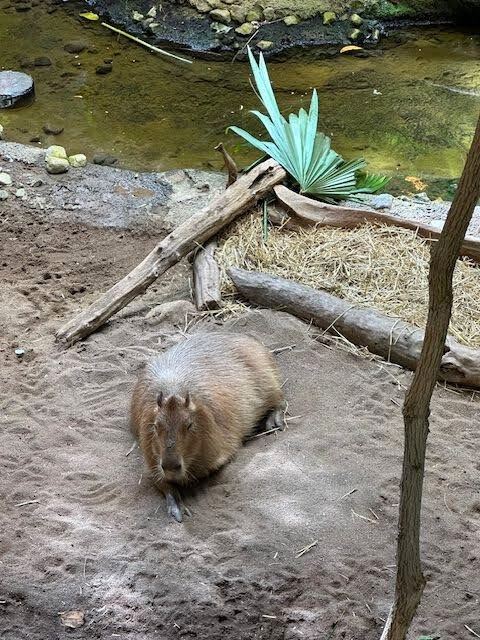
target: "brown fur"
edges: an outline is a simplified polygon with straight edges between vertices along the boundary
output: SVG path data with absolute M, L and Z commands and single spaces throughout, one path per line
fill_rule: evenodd
M 256 340 L 250 337 L 225 333 L 194 335 L 151 361 L 140 376 L 133 391 L 131 406 L 131 424 L 153 477 L 163 489 L 171 483 L 183 485 L 206 476 L 226 463 L 240 447 L 244 439 L 265 415 L 271 413 L 273 422 L 278 425 L 285 406 L 278 368 L 272 354 Z

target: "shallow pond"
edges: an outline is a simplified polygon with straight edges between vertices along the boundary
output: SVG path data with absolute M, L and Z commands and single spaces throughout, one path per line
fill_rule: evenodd
M 90 159 L 96 151 L 116 156 L 121 167 L 161 170 L 179 167 L 219 168 L 222 164 L 212 148 L 223 139 L 241 165 L 254 159 L 257 153 L 241 145 L 235 136 L 224 131 L 232 123 L 259 133 L 260 127 L 248 110 L 258 105 L 249 83 L 249 68 L 242 62 L 195 60 L 193 65 L 171 62 L 107 31 L 100 23 L 87 22 L 59 10 L 49 16 L 39 7 L 25 13 L 0 13 L 0 60 L 2 67 L 18 69 L 22 63 L 43 56 L 51 59 L 51 66 L 36 66 L 26 70 L 35 77 L 36 101 L 28 108 L 0 111 L 0 122 L 5 126 L 7 138 L 26 143 L 38 136 L 43 147 L 55 143 L 65 145 L 70 153 L 85 152 Z M 324 59 L 309 50 L 308 57 L 296 56 L 287 61 L 268 64 L 282 110 L 286 111 L 307 106 L 312 86 L 320 90 L 321 128 L 332 137 L 334 148 L 348 159 L 363 154 L 372 170 L 426 178 L 455 179 L 460 173 L 480 106 L 480 36 L 438 28 L 410 33 L 405 42 L 359 59 L 346 55 Z M 90 47 L 79 54 L 68 53 L 63 46 L 74 40 L 84 40 Z M 42 132 L 45 123 L 61 123 L 65 131 L 56 137 Z M 95 70 L 106 59 L 113 59 L 113 73 L 97 76 Z

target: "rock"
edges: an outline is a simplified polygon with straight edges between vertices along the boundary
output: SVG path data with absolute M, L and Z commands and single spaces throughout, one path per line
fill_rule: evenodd
M 350 33 L 349 38 L 350 40 L 354 41 L 358 39 L 361 35 L 362 31 L 361 33 L 360 29 L 355 29 Z
M 47 124 L 43 125 L 43 130 L 45 134 L 50 135 L 57 135 L 61 134 L 64 130 L 64 127 L 58 124 L 49 123 L 45 123 Z
M 75 167 L 73 168 L 78 168 L 86 166 L 87 162 L 87 157 L 83 154 L 74 154 L 70 156 L 69 155 L 68 159 L 70 166 Z
M 265 7 L 263 10 L 264 19 L 267 21 L 272 21 L 276 19 L 277 15 L 275 9 L 271 7 Z
M 78 54 L 82 52 L 90 46 L 86 42 L 82 41 L 73 41 L 68 43 L 64 46 L 64 50 L 72 54 Z
M 16 348 L 15 351 L 15 355 L 19 358 L 23 357 L 24 353 L 25 355 L 25 350 L 21 348 Z
M 234 4 L 230 6 L 230 12 L 232 19 L 233 20 L 241 24 L 245 23 L 246 19 L 246 12 L 245 8 L 240 5 L 236 4 Z
M 212 30 L 216 33 L 220 35 L 223 34 L 227 34 L 231 31 L 232 27 L 218 22 L 212 22 L 210 26 Z
M 210 11 L 211 7 L 206 0 L 193 0 L 192 3 L 197 11 L 201 13 L 206 13 Z
M 104 64 L 96 67 L 95 73 L 98 75 L 105 75 L 111 73 L 114 67 L 110 64 Z
M 251 22 L 258 22 L 262 21 L 263 17 L 262 13 L 260 9 L 255 8 L 251 10 L 246 14 L 246 21 Z
M 94 155 L 92 160 L 94 164 L 96 164 L 104 166 L 112 166 L 117 163 L 118 159 L 116 157 L 112 156 L 103 153 L 99 153 Z
M 26 194 L 25 188 L 20 188 L 15 191 L 15 196 L 18 198 L 24 198 Z
M 35 66 L 35 65 L 34 61 L 22 55 L 19 59 L 20 68 L 31 68 Z
M 47 156 L 45 160 L 46 160 L 46 168 L 48 173 L 53 174 L 59 174 L 67 172 L 69 169 L 69 163 L 67 159 L 65 159 L 53 156 Z
M 371 199 L 371 206 L 375 209 L 381 209 L 390 208 L 393 202 L 393 196 L 389 194 L 380 194 Z
M 144 15 L 135 10 L 134 12 L 133 10 L 132 18 L 135 22 L 139 22 L 143 20 L 144 19 Z
M 210 11 L 209 15 L 213 20 L 222 24 L 230 24 L 231 20 L 231 15 L 229 10 L 225 9 L 214 9 Z
M 47 159 L 52 157 L 67 160 L 67 154 L 65 148 L 59 145 L 50 145 L 46 150 L 45 158 Z
M 379 28 L 375 28 L 372 32 L 371 37 L 373 41 L 378 42 L 378 41 L 380 38 L 380 30 Z
M 35 135 L 30 138 L 29 142 L 34 143 L 40 143 L 41 141 L 41 137 L 37 135 Z
M 44 67 L 51 66 L 52 63 L 50 58 L 49 58 L 45 56 L 41 56 L 34 59 L 33 64 L 36 67 Z
M 149 24 L 149 31 L 154 32 L 160 25 L 161 24 L 157 22 L 153 22 Z
M 12 185 L 12 179 L 11 177 L 8 173 L 2 172 L 0 174 L 0 185 L 4 186 L 8 186 Z
M 423 192 L 420 192 L 413 195 L 412 199 L 417 201 L 418 202 L 430 203 L 431 202 L 429 197 L 428 197 L 427 193 Z
M 283 22 L 284 22 L 286 26 L 290 26 L 295 25 L 300 23 L 300 19 L 298 16 L 291 14 L 293 15 L 289 15 L 284 18 L 283 17 Z
M 156 18 L 157 14 L 157 10 L 155 6 L 152 6 L 148 12 L 147 11 L 147 16 L 152 19 Z
M 8 71 L 0 71 L 0 108 L 8 108 L 15 105 L 17 106 L 28 103 L 33 98 L 34 92 L 34 83 L 33 79 L 30 75 L 20 72 L 6 70 Z
M 336 21 L 337 17 L 335 13 L 332 11 L 327 11 L 323 13 L 323 24 L 325 25 L 329 25 Z
M 5 200 L 9 197 L 9 193 L 6 190 L 0 189 L 0 201 L 4 201 Z
M 142 21 L 142 26 L 144 30 L 148 29 L 151 23 L 152 24 L 154 21 L 154 19 L 150 17 L 151 18 L 146 18 L 146 19 Z
M 0 124 L 0 140 L 2 140 L 3 139 L 4 129 L 3 125 Z
M 248 23 L 248 22 L 241 25 L 235 29 L 235 32 L 243 36 L 248 36 L 252 34 L 255 29 L 255 27 L 252 23 Z
M 25 12 L 31 9 L 32 7 L 33 6 L 29 3 L 19 3 L 15 5 L 15 10 L 18 12 Z
M 350 16 L 350 20 L 352 24 L 358 27 L 358 26 L 362 25 L 364 21 L 362 17 L 356 13 L 354 13 Z
M 266 40 L 262 40 L 256 43 L 257 48 L 263 51 L 266 50 L 270 49 L 273 45 L 274 43 L 271 41 Z
M 180 324 L 184 327 L 186 316 L 196 314 L 196 308 L 189 300 L 177 300 L 175 301 L 167 302 L 157 306 L 152 309 L 146 314 L 145 318 L 149 325 L 153 325 L 164 324 L 169 325 Z

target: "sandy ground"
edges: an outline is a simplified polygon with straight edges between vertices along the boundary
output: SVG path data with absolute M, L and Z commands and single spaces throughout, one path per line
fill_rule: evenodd
M 189 296 L 188 269 L 183 264 L 94 336 L 66 351 L 53 343 L 54 328 L 136 264 L 159 237 L 152 229 L 131 231 L 87 227 L 77 223 L 52 224 L 48 212 L 28 208 L 25 202 L 12 198 L 0 211 L 0 310 L 0 417 L 2 440 L 0 455 L 0 637 L 5 640 L 83 638 L 176 638 L 262 640 L 378 639 L 391 600 L 402 440 L 401 402 L 410 374 L 332 349 L 318 341 L 305 324 L 282 313 L 255 311 L 228 324 L 227 328 L 255 335 L 271 348 L 293 346 L 279 355 L 292 420 L 286 432 L 251 440 L 225 468 L 186 498 L 193 517 L 180 525 L 166 518 L 163 501 L 146 476 L 138 449 L 126 456 L 133 442 L 126 421 L 129 396 L 135 373 L 145 358 L 177 337 L 186 325 L 183 316 L 166 331 L 145 322 L 145 313 L 159 302 Z M 423 512 L 422 551 L 429 583 L 410 638 L 426 634 L 443 638 L 472 638 L 464 624 L 480 634 L 480 491 L 478 445 L 480 403 L 471 396 L 437 388 L 434 399 Z M 58 613 L 71 610 L 85 611 L 85 624 L 75 631 L 63 628 Z M 224 331 L 226 325 L 194 324 L 189 330 Z M 297 552 L 314 541 L 318 544 L 298 559 Z M 17 346 L 26 350 L 22 359 L 15 356 Z

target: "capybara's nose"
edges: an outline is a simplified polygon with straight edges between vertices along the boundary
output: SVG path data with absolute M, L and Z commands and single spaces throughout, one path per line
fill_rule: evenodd
M 169 461 L 170 460 L 166 460 L 162 462 L 162 466 L 164 470 L 164 471 L 177 472 L 181 470 L 182 469 L 182 465 L 181 461 L 177 460 Z

